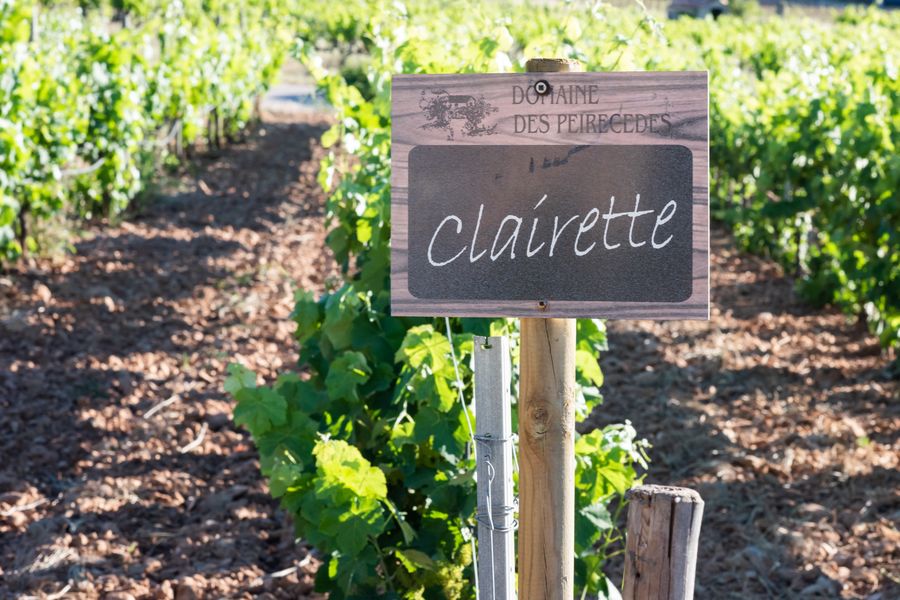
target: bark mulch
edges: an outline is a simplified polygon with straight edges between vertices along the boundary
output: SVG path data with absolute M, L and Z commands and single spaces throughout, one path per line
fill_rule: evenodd
M 721 227 L 714 227 L 711 249 L 712 305 L 710 322 L 609 322 L 610 352 L 602 357 L 605 402 L 589 419 L 592 426 L 629 419 L 654 444 L 647 482 L 692 487 L 700 492 L 706 503 L 699 551 L 696 596 L 699 600 L 801 598 L 891 600 L 900 598 L 900 390 L 877 340 L 837 311 L 810 308 L 797 300 L 791 279 L 770 261 L 741 254 Z
M 126 223 L 89 232 L 74 255 L 39 260 L 0 279 L 0 598 L 22 597 L 109 598 L 307 598 L 317 561 L 295 543 L 291 524 L 268 495 L 250 438 L 231 424 L 231 405 L 222 388 L 227 363 L 239 360 L 268 378 L 297 361 L 290 314 L 296 287 L 321 291 L 332 266 L 324 247 L 323 198 L 315 178 L 322 118 L 295 116 L 290 119 L 270 119 L 252 130 L 249 141 L 229 148 L 218 157 L 200 157 L 191 170 L 163 185 L 163 195 Z

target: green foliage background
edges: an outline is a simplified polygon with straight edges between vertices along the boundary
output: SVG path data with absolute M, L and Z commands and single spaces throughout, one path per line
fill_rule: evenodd
M 375 105 L 387 101 L 386 82 L 392 72 L 450 72 L 521 70 L 527 57 L 554 56 L 580 59 L 588 70 L 662 70 L 707 69 L 710 73 L 711 206 L 714 217 L 727 223 L 744 248 L 774 257 L 796 278 L 799 293 L 812 304 L 834 304 L 864 319 L 886 347 L 900 344 L 900 79 L 900 12 L 850 8 L 826 20 L 797 17 L 723 17 L 715 21 L 686 19 L 661 23 L 644 11 L 616 9 L 599 2 L 564 2 L 549 6 L 507 2 L 439 8 L 435 1 L 381 2 L 369 0 L 342 4 L 341 8 L 308 20 L 302 39 L 327 40 L 353 56 L 341 71 L 342 78 Z M 355 224 L 367 218 L 338 218 L 350 249 Z M 353 130 L 341 124 L 333 136 L 355 141 Z
M 165 138 L 177 125 L 185 146 L 200 140 L 210 118 L 222 120 L 229 136 L 239 132 L 251 116 L 255 97 L 265 90 L 276 74 L 292 40 L 287 12 L 273 0 L 247 0 L 236 6 L 222 2 L 130 2 L 117 6 L 89 2 L 85 11 L 77 3 L 55 2 L 50 6 L 31 0 L 0 1 L 0 264 L 38 247 L 37 224 L 58 216 L 86 218 L 119 214 L 144 187 L 170 143 Z

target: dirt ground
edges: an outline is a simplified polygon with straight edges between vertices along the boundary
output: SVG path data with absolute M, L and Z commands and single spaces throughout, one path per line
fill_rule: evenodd
M 221 156 L 200 158 L 195 170 L 164 185 L 172 191 L 120 226 L 99 229 L 77 245 L 77 254 L 29 265 L 0 279 L 0 598 L 307 598 L 316 564 L 303 545 L 294 545 L 293 528 L 267 493 L 249 437 L 231 424 L 231 405 L 221 388 L 228 361 L 241 361 L 268 378 L 297 361 L 290 314 L 296 287 L 321 290 L 331 263 L 324 251 L 323 197 L 315 180 L 317 142 L 325 124 L 294 116 L 291 123 L 271 118 L 253 131 L 249 141 L 226 150 Z
M 588 421 L 593 426 L 631 419 L 639 433 L 654 444 L 647 482 L 697 488 L 706 502 L 699 552 L 696 595 L 697 599 L 863 598 L 869 600 L 900 599 L 900 391 L 876 340 L 835 310 L 815 310 L 798 302 L 791 281 L 772 262 L 738 253 L 722 228 L 714 227 L 711 245 L 711 319 L 707 322 L 610 322 L 610 352 L 602 357 L 605 402 Z
M 272 118 L 254 130 L 248 142 L 199 160 L 195 169 L 163 187 L 166 195 L 123 224 L 93 231 L 70 256 L 36 261 L 0 278 L 0 598 L 311 598 L 312 576 L 318 564 L 302 543 L 295 544 L 291 524 L 267 493 L 249 437 L 230 423 L 231 404 L 221 389 L 226 363 L 237 359 L 269 378 L 296 361 L 290 316 L 294 287 L 321 291 L 332 268 L 323 241 L 322 195 L 314 180 L 321 122 L 295 116 L 288 120 Z M 696 487 L 706 500 L 697 591 L 698 600 L 790 598 L 900 599 L 900 399 L 876 340 L 835 312 L 807 308 L 796 301 L 790 283 L 772 263 L 737 254 L 723 230 L 713 232 L 713 310 L 711 322 L 611 323 L 610 352 L 603 357 L 606 402 L 589 421 L 595 426 L 628 418 L 654 443 L 649 481 Z

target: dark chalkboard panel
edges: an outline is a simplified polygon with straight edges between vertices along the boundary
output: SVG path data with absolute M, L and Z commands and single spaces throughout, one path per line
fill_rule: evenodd
M 560 300 L 653 301 L 682 302 L 691 296 L 692 202 L 692 158 L 690 150 L 678 145 L 610 146 L 480 146 L 417 146 L 411 150 L 409 161 L 409 290 L 415 298 L 468 300 L 501 298 L 550 302 Z

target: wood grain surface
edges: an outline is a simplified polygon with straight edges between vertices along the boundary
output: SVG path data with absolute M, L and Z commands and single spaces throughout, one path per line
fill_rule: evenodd
M 624 600 L 693 600 L 696 562 L 704 503 L 698 493 L 692 489 L 655 485 L 645 485 L 630 489 L 627 495 L 629 500 L 626 545 L 625 568 L 622 596 Z
M 565 600 L 573 598 L 574 585 L 575 475 L 575 355 L 576 323 L 574 319 L 563 318 L 527 319 L 521 321 L 521 347 L 519 417 L 519 489 L 520 499 L 519 522 L 519 600 Z

